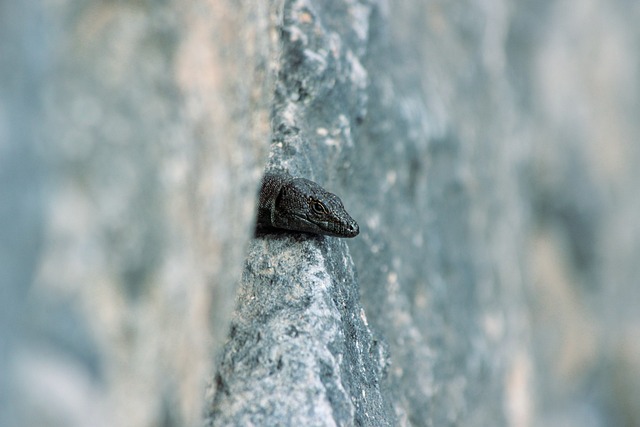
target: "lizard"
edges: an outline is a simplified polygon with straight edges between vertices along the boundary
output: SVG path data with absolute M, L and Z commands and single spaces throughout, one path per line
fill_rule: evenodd
M 327 191 L 316 183 L 307 179 L 293 177 L 286 173 L 278 172 L 267 172 L 263 177 L 259 194 L 257 225 L 257 231 L 262 232 L 271 229 L 280 229 L 312 233 L 345 238 L 351 238 L 359 235 L 359 227 L 357 223 L 346 211 L 339 197 Z

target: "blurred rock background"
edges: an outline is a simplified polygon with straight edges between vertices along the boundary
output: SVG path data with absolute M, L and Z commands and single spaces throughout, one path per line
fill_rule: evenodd
M 640 171 L 640 86 L 640 3 L 618 0 L 409 1 L 400 3 L 359 0 L 244 2 L 226 1 L 0 1 L 0 426 L 388 425 L 640 426 L 640 266 Z M 265 166 L 313 179 L 339 195 L 362 229 L 357 239 L 345 240 L 292 233 L 252 238 L 256 190 Z

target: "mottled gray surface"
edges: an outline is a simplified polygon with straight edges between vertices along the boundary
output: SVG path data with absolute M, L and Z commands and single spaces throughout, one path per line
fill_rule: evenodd
M 328 183 L 326 187 L 344 198 L 347 208 L 361 224 L 362 235 L 348 243 L 360 278 L 357 282 L 337 271 L 332 279 L 360 292 L 372 326 L 390 347 L 390 376 L 368 366 L 362 355 L 371 344 L 355 335 L 355 349 L 336 338 L 332 322 L 321 322 L 315 335 L 330 334 L 333 352 L 343 356 L 331 362 L 329 371 L 343 373 L 315 393 L 314 408 L 331 403 L 326 413 L 315 413 L 301 406 L 302 397 L 289 399 L 291 384 L 299 385 L 299 376 L 309 377 L 310 391 L 317 389 L 321 375 L 317 343 L 310 339 L 297 344 L 295 354 L 315 355 L 310 362 L 254 377 L 256 367 L 239 362 L 280 348 L 286 327 L 280 317 L 291 318 L 301 308 L 285 299 L 279 303 L 279 317 L 267 323 L 275 335 L 262 332 L 259 343 L 255 338 L 262 316 L 274 309 L 262 305 L 266 298 L 243 298 L 249 291 L 242 292 L 234 319 L 245 327 L 239 337 L 232 333 L 222 361 L 211 418 L 213 426 L 250 420 L 258 425 L 286 424 L 353 425 L 413 424 L 418 425 L 490 425 L 519 422 L 516 399 L 528 399 L 530 353 L 528 343 L 518 248 L 523 245 L 522 202 L 513 179 L 522 160 L 522 141 L 507 142 L 503 125 L 487 123 L 482 114 L 459 119 L 437 109 L 440 102 L 454 103 L 466 88 L 477 84 L 474 103 L 492 105 L 491 114 L 508 116 L 508 105 L 500 106 L 495 98 L 509 95 L 489 92 L 491 78 L 478 70 L 477 74 L 455 73 L 448 76 L 456 92 L 428 98 L 429 83 L 436 94 L 439 87 L 436 73 L 447 75 L 452 64 L 433 64 L 433 82 L 424 76 L 419 61 L 430 58 L 411 57 L 415 44 L 393 44 L 393 30 L 404 36 L 424 34 L 423 41 L 430 41 L 419 19 L 413 27 L 400 27 L 413 22 L 409 9 L 396 28 L 387 8 L 364 2 L 335 2 L 323 8 L 306 1 L 286 2 L 282 19 L 282 67 L 277 85 L 271 167 L 284 169 Z M 341 384 L 347 395 L 338 401 L 357 402 L 360 397 L 351 372 L 366 373 L 367 369 L 381 396 L 371 400 L 377 413 L 356 404 L 351 413 L 330 398 L 334 382 Z M 279 251 L 260 246 L 250 252 L 245 271 L 264 270 L 263 260 L 279 256 Z M 305 284 L 301 276 L 275 264 L 272 268 L 277 281 Z M 245 273 L 242 290 L 269 285 L 265 276 Z M 315 270 L 317 262 L 310 263 L 299 243 L 290 260 Z M 338 301 L 335 288 L 315 286 L 325 301 Z M 350 304 L 343 319 L 359 316 L 360 305 Z M 324 318 L 313 305 L 304 309 L 305 316 Z M 470 55 L 476 47 L 452 40 L 453 44 Z M 474 59 L 461 54 L 459 67 Z M 508 220 L 513 232 L 503 229 Z M 396 60 L 409 64 L 398 68 Z
M 623 426 L 640 425 L 640 286 L 640 200 L 636 183 L 640 182 L 640 86 L 640 7 L 635 2 L 595 0 L 405 1 L 362 0 L 197 1 L 49 2 L 0 0 L 0 426 L 183 426 L 206 425 Z M 351 241 L 288 232 L 253 237 L 257 186 L 264 167 L 313 180 L 340 197 L 362 232 Z
M 390 425 L 394 425 L 388 397 L 381 395 L 380 383 L 386 375 L 388 357 L 383 343 L 371 335 L 364 310 L 360 304 L 354 268 L 345 242 L 331 237 L 288 234 L 265 236 L 255 240 L 250 247 L 236 310 L 229 338 L 215 382 L 216 392 L 210 415 L 211 425 Z
M 42 176 L 40 172 L 41 163 L 35 148 L 37 135 L 32 128 L 32 121 L 38 119 L 40 111 L 36 103 L 30 102 L 25 95 L 36 96 L 40 88 L 41 75 L 45 71 L 39 52 L 28 49 L 43 43 L 42 34 L 37 31 L 27 34 L 21 33 L 20 25 L 36 23 L 33 6 L 16 2 L 0 2 L 0 425 L 13 425 L 19 417 L 20 402 L 15 393 L 17 380 L 13 374 L 14 349 L 22 337 L 27 299 L 40 253 L 42 241 Z M 10 16 L 23 16 L 23 21 L 11 20 Z
M 301 234 L 278 233 L 259 237 L 250 246 L 229 340 L 225 348 L 219 371 L 212 386 L 213 400 L 208 419 L 209 425 L 365 425 L 370 426 L 395 425 L 398 420 L 388 391 L 381 389 L 387 370 L 386 344 L 373 337 L 359 299 L 358 284 L 347 244 L 335 238 Z M 288 171 L 294 175 L 315 179 L 329 191 L 342 187 L 358 173 L 350 165 L 357 153 L 352 133 L 366 115 L 368 80 L 361 60 L 365 54 L 371 5 L 361 2 L 339 2 L 317 5 L 309 1 L 284 2 L 279 21 L 281 52 L 272 123 L 273 131 L 269 168 Z M 345 201 L 347 212 L 352 205 Z
M 0 342 L 3 348 L 0 375 L 3 401 L 0 408 L 1 426 L 184 426 L 201 424 L 205 386 L 213 368 L 212 362 L 225 338 L 247 243 L 253 231 L 255 192 L 262 172 L 269 132 L 268 107 L 271 98 L 269 12 L 264 5 L 241 6 L 234 2 L 88 2 L 66 0 L 54 2 L 2 2 L 2 78 L 0 89 L 0 175 L 2 255 L 0 261 L 2 284 Z
M 640 28 L 635 24 L 640 16 L 640 5 L 626 2 L 570 1 L 525 2 L 511 38 L 509 57 L 521 102 L 529 114 L 523 122 L 532 139 L 530 183 L 533 226 L 526 253 L 529 270 L 530 321 L 533 326 L 537 405 L 535 425 L 640 426 L 640 312 L 637 307 L 640 300 L 640 198 L 638 194 L 640 151 L 640 88 L 638 78 L 640 67 Z

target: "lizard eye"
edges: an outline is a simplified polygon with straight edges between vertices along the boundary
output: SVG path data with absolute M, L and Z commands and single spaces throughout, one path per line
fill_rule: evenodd
M 312 208 L 314 211 L 315 212 L 319 214 L 326 214 L 327 212 L 325 206 L 320 202 L 316 201 L 312 203 Z

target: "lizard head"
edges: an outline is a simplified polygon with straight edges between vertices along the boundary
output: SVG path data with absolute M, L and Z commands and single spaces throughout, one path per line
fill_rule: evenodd
M 281 188 L 275 202 L 275 207 L 277 222 L 275 227 L 340 237 L 355 237 L 359 232 L 358 224 L 346 211 L 340 199 L 334 194 L 328 192 L 312 181 L 302 178 L 295 178 Z

